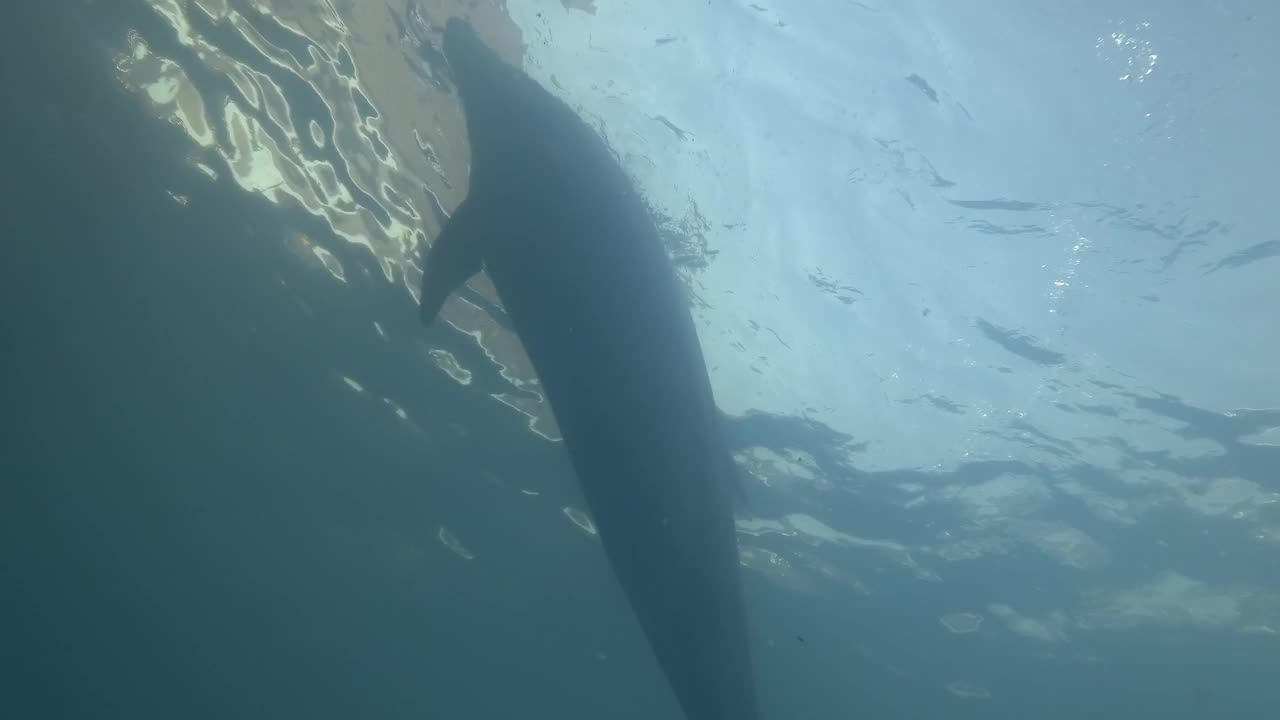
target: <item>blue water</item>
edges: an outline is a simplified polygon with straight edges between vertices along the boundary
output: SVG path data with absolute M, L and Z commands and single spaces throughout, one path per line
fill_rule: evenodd
M 1260 207 L 1278 144 L 1264 129 L 1280 107 L 1267 82 L 1279 18 L 1264 4 L 1124 7 L 982 4 L 963 18 L 943 4 L 778 6 L 717 3 L 671 11 L 664 25 L 636 9 L 553 2 L 472 11 L 481 33 L 506 43 L 521 28 L 528 71 L 595 119 L 654 203 L 681 265 L 748 492 L 739 531 L 762 710 L 767 718 L 1028 717 L 1272 718 L 1280 694 L 1280 385 L 1277 381 L 1275 222 Z M 465 193 L 466 143 L 424 23 L 446 15 L 432 4 L 302 10 L 282 1 L 269 18 L 246 3 L 74 2 L 5 10 L 0 75 L 5 87 L 2 283 L 5 430 L 0 448 L 0 717 L 421 717 L 676 718 L 677 710 L 592 536 L 568 517 L 585 506 L 502 313 L 482 281 L 435 328 L 420 328 L 414 305 L 418 249 Z

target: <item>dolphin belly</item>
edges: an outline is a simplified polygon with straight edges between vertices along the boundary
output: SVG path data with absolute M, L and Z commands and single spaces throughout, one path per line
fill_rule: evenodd
M 454 19 L 445 27 L 444 50 L 465 112 L 473 159 L 468 195 L 432 245 L 423 266 L 422 320 L 430 324 L 449 295 L 483 267 L 490 277 L 542 383 L 610 563 L 688 720 L 754 720 L 758 717 L 733 515 L 734 462 L 724 439 L 701 348 L 684 293 L 661 242 L 649 210 L 602 140 L 567 106 L 527 76 L 502 62 L 465 22 Z

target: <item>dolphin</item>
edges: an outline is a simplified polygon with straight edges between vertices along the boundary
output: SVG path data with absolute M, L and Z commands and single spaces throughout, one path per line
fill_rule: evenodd
M 602 139 L 565 104 L 483 44 L 469 23 L 451 18 L 443 32 L 443 50 L 462 103 L 471 150 L 469 192 L 425 255 L 420 300 L 421 321 L 430 326 L 451 293 L 484 268 L 532 362 L 556 419 L 607 558 L 687 720 L 758 720 L 734 521 L 736 466 L 727 445 L 687 297 L 663 246 L 650 211 Z

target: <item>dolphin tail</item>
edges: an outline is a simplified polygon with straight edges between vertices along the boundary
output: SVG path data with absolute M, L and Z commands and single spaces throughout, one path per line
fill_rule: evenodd
M 451 217 L 426 253 L 420 291 L 420 317 L 423 324 L 429 326 L 433 323 L 448 297 L 470 278 L 481 270 L 483 265 L 481 246 L 476 237 L 476 214 L 469 210 L 469 202 L 464 200 Z

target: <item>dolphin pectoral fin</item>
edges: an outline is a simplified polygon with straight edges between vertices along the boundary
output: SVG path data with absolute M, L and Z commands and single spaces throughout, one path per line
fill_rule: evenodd
M 449 296 L 482 269 L 483 263 L 480 243 L 476 239 L 475 214 L 469 211 L 469 202 L 464 200 L 427 251 L 420 289 L 420 317 L 423 324 L 428 326 L 432 324 Z

